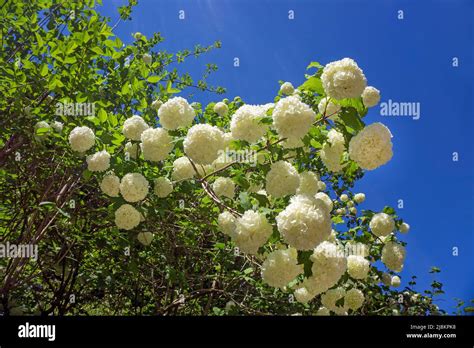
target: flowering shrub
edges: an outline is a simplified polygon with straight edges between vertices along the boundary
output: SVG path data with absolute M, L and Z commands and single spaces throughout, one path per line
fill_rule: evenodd
M 149 106 L 151 112 L 126 118 L 121 128 L 125 139 L 93 155 L 99 163 L 92 166 L 88 157 L 89 171 L 104 171 L 111 169 L 114 173 L 98 177 L 103 191 L 110 197 L 116 196 L 118 177 L 120 197 L 115 200 L 115 224 L 120 229 L 135 231 L 140 242 L 146 246 L 153 242 L 142 233 L 153 235 L 145 221 L 154 220 L 159 208 L 152 196 L 173 201 L 174 195 L 183 189 L 189 200 L 198 204 L 215 205 L 209 218 L 235 247 L 238 252 L 255 256 L 261 263 L 261 275 L 264 283 L 293 294 L 298 302 L 307 303 L 321 295 L 319 313 L 353 314 L 364 307 L 364 290 L 380 282 L 383 272 L 375 262 L 380 259 L 391 272 L 401 272 L 405 258 L 405 248 L 395 232 L 407 232 L 406 224 L 389 207 L 378 213 L 367 210 L 357 211 L 356 207 L 366 199 L 363 193 L 352 194 L 350 189 L 356 178 L 361 178 L 364 170 L 372 170 L 387 163 L 392 156 L 391 132 L 381 122 L 365 126 L 363 119 L 368 107 L 376 105 L 380 99 L 378 89 L 366 86 L 366 79 L 361 68 L 352 59 L 346 58 L 322 67 L 296 90 L 288 83 L 283 84 L 274 102 L 263 105 L 245 105 L 241 100 L 213 102 L 203 110 L 191 107 L 188 101 L 181 97 L 163 98 L 156 113 L 155 103 Z M 231 151 L 253 151 L 255 156 L 263 155 L 254 167 L 244 162 L 218 160 L 219 155 Z M 344 255 L 343 248 L 357 243 L 363 254 Z M 79 126 L 71 130 L 70 140 L 83 133 L 90 139 L 92 133 Z M 136 149 L 133 155 L 127 157 L 116 146 Z M 116 164 L 110 168 L 103 157 L 109 152 Z M 149 182 L 155 182 L 155 190 L 149 191 Z M 345 222 L 350 229 L 339 228 Z M 263 189 L 250 190 L 255 185 Z M 224 134 L 229 134 L 228 140 L 224 141 Z M 71 150 L 78 148 L 71 142 Z M 120 126 L 112 131 L 119 133 Z M 288 141 L 295 145 L 284 146 Z
M 185 94 L 188 88 L 197 86 L 202 92 L 221 93 L 225 90 L 207 85 L 204 78 L 195 83 L 188 74 L 179 75 L 171 66 L 220 47 L 220 43 L 172 54 L 154 50 L 163 38 L 135 33 L 132 45 L 124 45 L 104 18 L 92 10 L 90 1 L 77 0 L 48 7 L 48 2 L 32 2 L 26 11 L 19 1 L 7 2 L 0 10 L 9 30 L 4 39 L 0 109 L 7 116 L 0 127 L 0 187 L 2 196 L 0 230 L 6 239 L 19 243 L 36 243 L 41 251 L 37 264 L 1 261 L 1 313 L 54 314 L 291 314 L 416 314 L 439 313 L 431 298 L 442 290 L 436 281 L 427 296 L 415 292 L 413 279 L 403 293 L 396 290 L 407 252 L 399 233 L 407 233 L 410 228 L 389 206 L 380 211 L 369 210 L 372 197 L 351 191 L 355 181 L 362 179 L 365 171 L 389 164 L 392 154 L 391 132 L 381 123 L 366 125 L 363 116 L 380 101 L 380 91 L 367 85 L 365 74 L 353 59 L 345 58 L 325 65 L 312 62 L 305 82 L 296 88 L 289 81 L 275 87 L 275 98 L 259 105 L 248 105 L 240 98 L 217 100 L 205 106 Z M 68 115 L 54 112 L 58 105 L 92 102 L 97 109 L 91 114 Z M 122 20 L 129 20 L 133 2 L 119 9 Z M 205 76 L 217 68 L 209 63 Z M 15 65 L 13 58 L 17 56 L 24 68 Z

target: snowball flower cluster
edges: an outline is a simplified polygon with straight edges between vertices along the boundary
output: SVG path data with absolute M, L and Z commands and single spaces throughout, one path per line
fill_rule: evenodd
M 350 140 L 349 147 L 349 157 L 357 163 L 362 169 L 372 170 L 388 162 L 393 156 L 391 139 L 392 135 L 387 127 L 381 123 L 374 123 L 368 126 L 367 126 Z
M 250 105 L 246 104 L 241 106 L 233 115 L 231 120 L 230 127 L 231 132 L 234 139 L 244 140 L 250 143 L 255 143 L 263 137 L 268 129 L 268 125 L 260 122 L 266 115 L 266 110 L 264 107 L 257 105 Z
M 166 102 L 159 108 L 158 113 L 160 123 L 163 127 L 167 129 L 172 130 L 176 129 L 180 127 L 187 127 L 191 125 L 195 117 L 195 113 L 194 109 L 190 106 L 187 100 L 181 97 L 175 97 L 170 99 Z
M 322 192 L 318 192 L 315 196 L 315 199 L 320 201 L 324 204 L 328 211 L 329 212 L 331 212 L 333 208 L 333 203 L 331 199 L 326 193 Z
M 142 57 L 143 62 L 148 65 L 152 63 L 152 56 L 149 54 L 144 54 Z
M 390 241 L 385 244 L 382 250 L 382 254 L 381 259 L 386 266 L 393 271 L 397 272 L 401 272 L 403 265 L 406 253 L 405 248 L 401 245 L 395 242 Z
M 219 102 L 214 105 L 213 111 L 219 115 L 219 116 L 223 117 L 227 115 L 228 111 L 228 106 L 223 102 Z
M 154 237 L 153 233 L 149 232 L 140 232 L 139 234 L 138 232 L 137 238 L 140 243 L 145 246 L 147 246 L 151 244 L 154 238 Z
M 362 96 L 363 102 L 366 107 L 372 107 L 378 104 L 380 100 L 380 91 L 372 86 L 369 86 L 364 89 Z
M 100 184 L 100 187 L 103 192 L 107 195 L 111 197 L 118 197 L 119 193 L 120 179 L 116 176 L 112 174 L 106 174 L 103 178 Z
M 224 196 L 230 198 L 234 198 L 235 184 L 232 179 L 225 177 L 218 177 L 215 181 L 212 186 L 212 188 L 218 197 Z
M 341 110 L 340 106 L 331 102 L 329 97 L 325 97 L 323 98 L 322 98 L 318 105 L 318 110 L 324 118 L 325 117 L 327 116 L 327 118 L 333 120 L 337 117 L 337 113 Z
M 320 201 L 312 199 L 304 195 L 298 195 L 291 198 L 290 203 L 276 218 L 278 230 L 281 234 L 283 239 L 291 246 L 299 250 L 311 250 L 323 241 L 327 239 L 331 232 L 331 224 L 330 215 L 324 204 Z
M 369 226 L 372 231 L 375 235 L 379 237 L 383 237 L 388 235 L 394 231 L 395 227 L 395 223 L 392 217 L 389 215 L 385 213 L 378 213 L 373 216 L 369 224 Z
M 141 214 L 132 206 L 128 204 L 124 204 L 115 211 L 115 222 L 118 228 L 121 229 L 130 230 L 139 225 L 141 218 Z
M 128 173 L 121 179 L 120 186 L 120 192 L 124 199 L 129 202 L 137 202 L 143 200 L 147 196 L 149 189 L 149 183 L 143 175 L 139 173 Z
M 408 232 L 410 229 L 410 225 L 404 222 L 400 225 L 399 230 L 402 233 L 408 233 Z
M 312 277 L 314 281 L 312 285 L 310 281 L 310 289 L 317 294 L 325 291 L 336 284 L 346 271 L 347 267 L 347 260 L 342 249 L 337 245 L 328 241 L 324 241 L 316 247 L 310 258 L 313 263 L 312 268 Z
M 345 150 L 345 143 L 344 136 L 339 132 L 334 129 L 331 129 L 328 134 L 328 140 L 324 143 L 320 153 L 320 157 L 327 169 L 332 172 L 338 172 L 342 170 L 343 166 L 341 163 L 341 158 Z
M 149 127 L 143 119 L 143 118 L 137 115 L 133 115 L 133 116 L 125 120 L 122 131 L 124 136 L 128 139 L 137 141 L 141 140 L 141 136 L 144 131 L 149 128 Z
M 366 197 L 364 193 L 359 193 L 355 194 L 353 199 L 354 199 L 355 202 L 359 204 L 363 202 L 364 202 Z
M 300 182 L 299 186 L 297 190 L 297 194 L 302 194 L 307 195 L 312 197 L 315 196 L 319 189 L 318 187 L 319 177 L 316 173 L 309 171 L 300 174 Z
M 355 288 L 353 288 L 346 292 L 344 299 L 344 306 L 355 311 L 356 310 L 360 308 L 363 304 L 365 297 L 364 299 L 364 294 L 359 290 Z
M 88 165 L 88 170 L 92 171 L 93 172 L 102 172 L 107 170 L 110 166 L 110 155 L 106 150 L 102 150 L 86 157 L 86 161 Z
M 138 154 L 138 145 L 134 143 L 130 142 L 128 142 L 125 144 L 124 151 L 126 155 L 130 159 L 136 159 Z
M 343 315 L 347 314 L 347 308 L 344 306 L 340 306 L 335 303 L 337 302 L 345 297 L 346 292 L 345 291 L 342 287 L 338 287 L 338 288 L 328 290 L 328 291 L 321 296 L 321 302 L 323 306 L 339 315 Z
M 169 179 L 165 177 L 157 177 L 159 178 L 155 179 L 154 186 L 154 192 L 158 197 L 163 198 L 168 196 L 173 190 L 173 185 Z
M 90 149 L 95 143 L 95 134 L 89 127 L 83 126 L 81 127 L 75 127 L 71 132 L 68 139 L 70 144 L 73 151 L 84 152 Z
M 51 126 L 52 126 L 52 127 L 56 132 L 61 133 L 63 129 L 64 124 L 63 123 L 58 121 L 54 121 Z
M 328 96 L 338 100 L 346 98 L 356 98 L 361 96 L 366 86 L 367 82 L 364 73 L 358 66 L 355 61 L 349 58 L 344 58 L 344 59 L 332 62 L 326 65 L 323 70 L 321 77 L 322 84 L 325 91 Z
M 276 250 L 269 254 L 263 263 L 261 272 L 263 281 L 269 285 L 274 287 L 281 288 L 285 287 L 290 282 L 296 278 L 299 274 L 303 272 L 303 265 L 298 265 L 297 250 L 293 248 L 287 248 L 289 249 Z
M 303 138 L 308 132 L 316 117 L 315 113 L 309 106 L 302 102 L 298 96 L 288 96 L 290 97 L 283 98 L 278 101 L 273 111 L 272 118 L 273 116 L 273 125 L 278 134 L 282 138 L 286 138 L 292 140 L 297 140 Z
M 235 243 L 243 252 L 251 254 L 256 254 L 258 250 L 268 239 L 272 233 L 272 227 L 271 225 L 263 214 L 248 209 L 241 217 L 237 219 L 235 232 L 232 237 Z
M 221 212 L 218 217 L 218 226 L 220 231 L 229 236 L 232 237 L 234 234 L 236 226 L 236 219 L 230 212 L 227 211 Z
M 289 82 L 284 82 L 280 87 L 280 92 L 285 95 L 292 95 L 294 92 L 295 91 L 293 85 Z
M 401 281 L 400 277 L 396 276 L 393 276 L 391 279 L 391 285 L 394 287 L 399 287 L 401 283 Z
M 347 258 L 347 271 L 349 275 L 353 278 L 358 279 L 366 279 L 370 268 L 370 264 L 368 260 L 366 260 L 363 256 L 357 255 L 349 255 Z
M 216 127 L 205 124 L 198 124 L 191 127 L 188 131 L 183 143 L 184 151 L 191 160 L 198 164 L 210 164 L 219 156 L 219 150 L 222 150 L 224 146 L 223 132 Z
M 173 167 L 172 178 L 177 181 L 182 180 L 190 179 L 194 177 L 195 173 L 195 171 L 191 163 L 188 158 L 183 156 L 177 159 L 173 162 Z
M 296 169 L 288 162 L 280 160 L 272 164 L 270 171 L 266 174 L 266 192 L 275 198 L 285 197 L 283 196 L 294 194 L 297 190 L 300 184 L 300 177 Z
M 162 128 L 149 128 L 144 131 L 141 135 L 141 149 L 145 160 L 156 161 L 160 161 L 164 160 L 173 148 L 172 138 L 167 131 Z

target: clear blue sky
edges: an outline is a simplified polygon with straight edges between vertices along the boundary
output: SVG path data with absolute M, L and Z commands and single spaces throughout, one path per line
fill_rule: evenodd
M 270 103 L 278 90 L 278 80 L 290 81 L 296 86 L 304 81 L 305 66 L 314 59 L 324 64 L 345 57 L 354 58 L 364 71 L 369 83 L 381 91 L 382 101 L 417 102 L 421 103 L 421 116 L 418 121 L 407 117 L 382 117 L 379 106 L 371 109 L 365 119 L 366 123 L 384 122 L 393 132 L 394 157 L 387 165 L 366 174 L 356 187 L 356 191 L 365 192 L 367 199 L 361 209 L 381 210 L 385 204 L 396 207 L 398 199 L 404 199 L 404 209 L 396 210 L 411 226 L 410 232 L 401 238 L 408 242 L 406 263 L 402 275 L 403 285 L 407 283 L 411 275 L 418 275 L 418 290 L 427 288 L 434 278 L 427 273 L 431 266 L 439 266 L 443 272 L 436 277 L 444 284 L 446 293 L 436 304 L 452 313 L 455 297 L 467 300 L 474 298 L 474 209 L 473 80 L 473 34 L 474 0 L 427 0 L 407 1 L 371 0 L 141 0 L 133 13 L 133 21 L 119 24 L 115 32 L 125 42 L 131 42 L 131 33 L 138 31 L 146 35 L 159 32 L 166 38 L 161 47 L 171 52 L 192 47 L 196 44 L 208 45 L 217 40 L 222 40 L 222 48 L 200 58 L 189 60 L 184 68 L 197 77 L 206 63 L 218 63 L 219 71 L 209 80 L 212 84 L 226 86 L 228 99 L 239 95 L 247 103 Z M 118 17 L 116 9 L 125 0 L 105 0 L 100 12 L 112 18 L 113 24 Z M 218 98 L 211 95 L 200 95 L 195 98 L 205 104 Z M 233 57 L 240 58 L 240 68 L 233 68 Z M 452 67 L 452 57 L 459 57 L 459 68 Z M 459 162 L 452 162 L 452 152 L 459 152 Z M 294 10 L 295 20 L 288 20 L 288 10 Z M 459 247 L 459 256 L 452 256 L 452 247 Z M 185 10 L 185 21 L 178 18 L 179 10 Z M 397 19 L 398 10 L 404 10 L 404 20 Z

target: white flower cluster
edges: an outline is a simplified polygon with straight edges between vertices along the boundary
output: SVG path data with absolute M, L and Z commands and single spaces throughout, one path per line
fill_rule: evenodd
M 359 289 L 353 288 L 346 292 L 344 299 L 344 306 L 355 311 L 356 310 L 360 308 L 362 306 L 365 299 L 364 294 Z
M 107 195 L 111 197 L 118 197 L 119 193 L 120 179 L 116 176 L 112 174 L 106 174 L 103 178 L 100 184 L 100 187 L 103 192 Z
M 173 162 L 173 167 L 172 178 L 177 181 L 189 179 L 193 178 L 195 174 L 195 171 L 191 163 L 188 158 L 183 156 L 177 159 Z
M 393 156 L 391 139 L 392 135 L 387 127 L 380 123 L 374 123 L 368 126 L 367 126 L 350 140 L 349 147 L 349 157 L 357 163 L 362 169 L 372 170 L 388 162 Z
M 128 173 L 121 179 L 120 186 L 120 192 L 124 199 L 128 202 L 137 202 L 143 200 L 147 196 L 149 189 L 149 183 L 143 175 L 139 173 Z
M 266 115 L 266 108 L 259 105 L 250 105 L 246 104 L 241 106 L 233 115 L 230 124 L 230 128 L 233 138 L 246 141 L 250 143 L 255 143 L 263 137 L 268 129 L 268 125 L 261 122 L 261 121 Z
M 404 222 L 400 225 L 399 230 L 402 233 L 408 233 L 410 229 L 410 225 Z
M 354 199 L 355 202 L 359 204 L 363 202 L 364 202 L 366 197 L 364 193 L 359 193 L 355 194 L 353 199 Z
M 338 315 L 347 315 L 347 308 L 343 305 L 344 306 L 337 305 L 337 302 L 345 297 L 346 291 L 341 287 L 329 290 L 321 296 L 321 304 L 326 308 Z
M 191 127 L 188 131 L 183 144 L 185 153 L 188 155 L 191 160 L 198 164 L 211 164 L 218 156 L 219 150 L 224 149 L 224 143 L 223 132 L 216 127 L 205 124 L 198 124 Z
M 141 140 L 141 136 L 144 131 L 149 128 L 149 127 L 143 119 L 143 118 L 137 115 L 133 115 L 133 116 L 125 120 L 122 131 L 124 136 L 128 139 L 137 141 Z
M 154 192 L 158 197 L 163 198 L 168 196 L 173 190 L 173 185 L 169 179 L 165 177 L 157 177 L 159 178 L 155 179 L 154 186 Z
M 341 248 L 335 244 L 327 241 L 325 241 L 317 246 L 310 258 L 313 263 L 312 268 L 312 275 L 303 281 L 295 292 L 296 299 L 300 302 L 305 303 L 309 301 L 317 295 L 323 293 L 336 284 L 346 271 L 347 265 L 347 261 Z
M 102 172 L 107 170 L 110 166 L 110 155 L 106 150 L 102 150 L 86 157 L 86 161 L 88 165 L 88 170 L 89 170 L 93 172 Z
M 154 237 L 153 233 L 149 232 L 139 232 L 137 236 L 138 241 L 143 245 L 147 246 L 151 244 L 154 238 Z
M 218 226 L 220 231 L 227 235 L 231 237 L 233 237 L 235 231 L 236 225 L 236 218 L 229 212 L 227 211 L 223 211 L 225 212 L 220 213 L 218 217 Z
M 308 132 L 316 117 L 315 113 L 309 106 L 302 102 L 298 96 L 288 96 L 290 97 L 283 98 L 278 101 L 273 111 L 272 118 L 273 116 L 273 125 L 278 134 L 281 138 L 286 138 L 291 141 L 297 141 L 304 137 Z
M 225 177 L 218 177 L 215 181 L 212 186 L 213 191 L 215 192 L 218 197 L 224 196 L 229 198 L 232 199 L 234 198 L 235 184 L 232 179 Z
M 297 250 L 293 248 L 287 248 L 289 249 L 276 250 L 269 254 L 263 263 L 261 272 L 263 281 L 272 287 L 283 288 L 290 282 L 303 272 L 303 265 L 298 265 Z
M 328 134 L 328 139 L 324 144 L 320 152 L 320 157 L 326 167 L 332 172 L 338 172 L 342 170 L 343 166 L 341 163 L 341 158 L 345 150 L 345 143 L 344 136 L 339 132 L 334 129 L 331 129 Z
M 341 109 L 341 107 L 331 101 L 330 97 L 325 97 L 323 98 L 322 98 L 318 105 L 318 111 L 320 112 L 323 117 L 327 117 L 329 119 L 334 120 Z
M 360 255 L 349 255 L 347 258 L 347 271 L 350 276 L 355 279 L 360 279 L 362 280 L 367 278 L 369 270 L 370 270 L 370 262 Z
M 300 174 L 300 183 L 296 193 L 298 194 L 307 195 L 311 197 L 313 197 L 318 193 L 319 187 L 318 182 L 319 184 L 319 177 L 317 173 L 309 171 L 307 171 Z
M 369 224 L 370 229 L 375 235 L 379 237 L 383 237 L 387 236 L 394 231 L 395 227 L 395 223 L 392 217 L 385 213 L 376 213 L 372 218 Z
M 393 271 L 397 272 L 401 272 L 403 268 L 404 258 L 405 260 L 406 250 L 402 245 L 395 242 L 390 241 L 385 244 L 382 250 L 382 254 L 381 259 L 386 266 Z
M 264 215 L 258 212 L 247 210 L 241 217 L 236 220 L 236 227 L 234 233 L 232 234 L 232 238 L 235 243 L 243 252 L 251 254 L 256 254 L 258 250 L 268 239 L 272 233 L 272 227 Z
M 318 200 L 316 200 L 304 195 L 296 195 L 291 198 L 290 203 L 276 218 L 278 230 L 281 234 L 282 238 L 291 246 L 299 250 L 310 250 L 314 248 L 319 244 L 328 238 L 331 232 L 331 221 L 329 212 L 325 204 Z
M 73 151 L 81 152 L 85 152 L 95 145 L 95 134 L 89 127 L 83 126 L 81 127 L 75 127 L 69 135 L 69 142 Z
M 293 94 L 295 90 L 293 86 L 290 82 L 284 82 L 280 87 L 280 92 L 285 95 L 291 95 Z
M 321 76 L 321 80 L 325 91 L 328 96 L 338 100 L 346 98 L 356 98 L 361 96 L 366 86 L 367 82 L 364 74 L 355 61 L 349 58 L 344 58 L 344 59 L 332 62 L 326 65 Z
M 366 107 L 372 107 L 378 104 L 380 100 L 380 91 L 372 86 L 369 86 L 364 89 L 362 96 L 363 102 Z
M 130 230 L 139 225 L 141 218 L 141 213 L 132 206 L 128 204 L 124 204 L 115 211 L 115 222 L 118 228 L 121 229 Z
M 145 160 L 154 161 L 160 161 L 164 160 L 173 148 L 172 138 L 165 129 L 161 128 L 148 128 L 142 132 L 141 137 L 141 149 Z
M 221 117 L 223 117 L 227 115 L 228 111 L 228 106 L 223 102 L 219 102 L 214 105 L 213 111 L 219 115 Z
M 333 210 L 333 203 L 331 199 L 326 193 L 322 192 L 318 192 L 315 196 L 315 199 L 321 201 L 326 207 L 329 213 L 330 212 Z
M 300 184 L 300 178 L 298 173 L 296 169 L 288 162 L 280 160 L 272 164 L 270 171 L 266 175 L 266 192 L 275 198 L 279 198 L 288 195 L 295 194 Z
M 191 125 L 194 119 L 195 115 L 195 111 L 189 104 L 185 98 L 179 97 L 175 97 L 170 99 L 161 106 L 158 111 L 159 121 L 160 123 L 165 129 L 172 130 L 176 129 L 180 127 L 187 127 Z
M 138 155 L 138 146 L 136 143 L 128 142 L 125 144 L 124 151 L 127 157 L 128 155 L 128 159 L 136 159 Z

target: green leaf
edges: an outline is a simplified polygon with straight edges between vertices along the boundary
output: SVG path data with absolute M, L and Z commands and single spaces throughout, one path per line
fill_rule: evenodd
M 298 89 L 303 90 L 307 90 L 309 91 L 318 93 L 319 95 L 323 95 L 324 93 L 324 89 L 322 85 L 320 78 L 315 76 L 312 76 L 306 80 Z
M 343 121 L 343 123 L 346 127 L 347 131 L 352 134 L 356 133 L 363 129 L 364 128 L 364 124 L 358 114 L 355 108 L 351 107 L 347 108 L 344 108 L 342 112 L 339 114 L 339 118 Z
M 160 81 L 161 79 L 161 77 L 157 75 L 154 75 L 149 77 L 148 76 L 147 81 L 150 83 L 156 83 Z
M 325 67 L 323 66 L 318 62 L 314 61 L 312 62 L 307 66 L 306 70 L 311 69 L 309 68 L 314 68 L 321 69 Z
M 97 115 L 98 118 L 101 123 L 105 123 L 107 121 L 108 117 L 107 118 L 107 113 L 104 109 L 100 109 Z
M 41 67 L 40 71 L 40 75 L 42 76 L 46 76 L 48 72 L 48 68 L 47 64 L 43 64 Z

